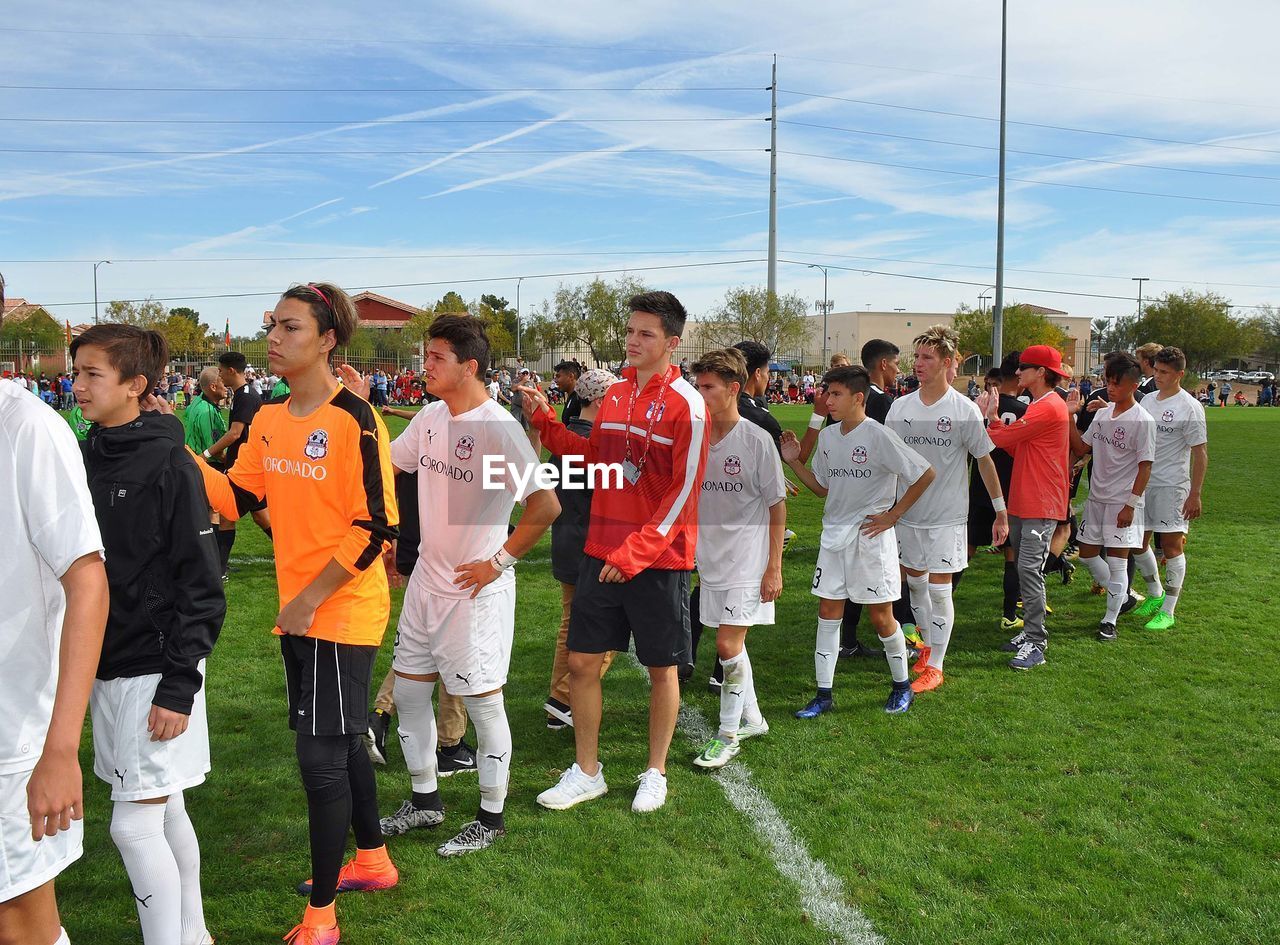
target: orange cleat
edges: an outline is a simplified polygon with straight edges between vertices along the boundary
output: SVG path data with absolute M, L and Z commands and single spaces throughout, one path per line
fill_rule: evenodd
M 926 665 L 917 679 L 912 682 L 911 689 L 917 693 L 931 691 L 942 685 L 944 681 L 944 675 L 942 671 L 934 667 Z
M 345 864 L 340 871 L 336 892 L 361 891 L 375 891 L 388 889 L 398 885 L 398 871 L 387 854 L 385 846 L 372 850 L 357 850 L 356 856 Z M 309 896 L 313 887 L 310 879 L 296 887 L 299 894 Z
M 334 905 L 332 903 L 325 907 L 318 908 L 308 905 L 302 922 L 284 936 L 282 940 L 292 945 L 337 945 L 340 941 L 340 930 L 337 924 Z
M 928 661 L 930 657 L 931 649 L 927 646 L 923 646 L 915 651 L 918 658 L 911 668 L 911 672 L 917 674 L 924 673 L 928 667 Z

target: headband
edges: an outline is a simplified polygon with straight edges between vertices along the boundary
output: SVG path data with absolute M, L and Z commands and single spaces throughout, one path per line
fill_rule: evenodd
M 314 291 L 331 309 L 333 308 L 332 304 L 326 295 L 314 284 L 308 284 L 307 287 Z

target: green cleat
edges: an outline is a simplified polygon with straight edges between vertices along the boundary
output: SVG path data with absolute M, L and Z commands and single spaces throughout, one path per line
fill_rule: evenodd
M 915 624 L 904 624 L 901 628 L 909 647 L 917 649 L 923 645 L 923 641 Z
M 1132 611 L 1135 616 L 1141 618 L 1149 618 L 1155 616 L 1161 609 L 1166 596 L 1162 595 L 1158 597 L 1149 597 Z M 1153 629 L 1164 629 L 1162 628 L 1150 628 Z
M 734 758 L 741 750 L 738 740 L 725 741 L 718 735 L 710 739 L 693 762 L 698 767 L 713 769 L 722 767 Z
M 1175 626 L 1175 619 L 1173 615 L 1160 611 L 1153 616 L 1151 620 L 1144 625 L 1144 629 L 1155 631 L 1165 631 L 1171 629 Z

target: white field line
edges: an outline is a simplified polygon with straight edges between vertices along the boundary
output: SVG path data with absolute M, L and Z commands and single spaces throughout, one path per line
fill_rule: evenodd
M 885 945 L 885 939 L 877 933 L 866 916 L 855 906 L 849 905 L 844 884 L 822 861 L 814 858 L 767 796 L 755 785 L 750 768 L 742 760 L 735 760 L 712 775 L 732 805 L 744 816 L 756 835 L 770 847 L 773 861 L 779 873 L 799 889 L 803 906 L 813 922 L 847 945 Z M 714 733 L 699 709 L 682 702 L 676 726 L 695 750 L 699 750 Z M 637 669 L 645 670 L 631 650 L 628 655 Z

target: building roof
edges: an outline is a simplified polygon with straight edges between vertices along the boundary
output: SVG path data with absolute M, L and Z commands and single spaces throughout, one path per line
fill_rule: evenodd
M 353 302 L 358 303 L 362 300 L 368 299 L 404 311 L 410 317 L 417 314 L 420 308 L 409 303 L 392 299 L 372 292 L 364 291 L 352 297 Z
M 36 303 L 32 303 L 23 298 L 6 298 L 4 302 L 3 316 L 5 320 L 12 322 L 21 321 L 34 314 L 43 311 L 49 314 L 44 307 Z

